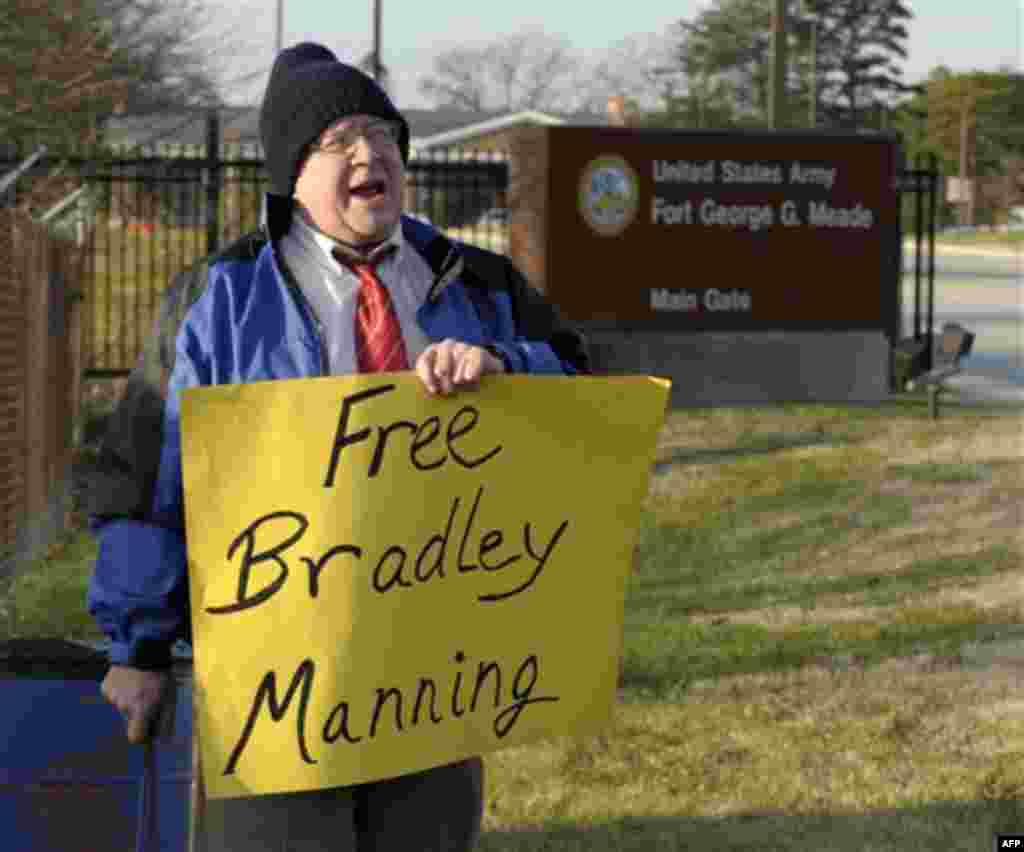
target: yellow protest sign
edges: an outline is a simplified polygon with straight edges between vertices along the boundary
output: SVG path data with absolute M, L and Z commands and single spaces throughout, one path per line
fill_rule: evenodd
M 186 390 L 180 408 L 198 731 L 207 796 L 221 798 L 342 786 L 404 774 L 544 737 L 595 732 L 609 721 L 618 677 L 625 583 L 669 387 L 667 381 L 642 377 L 507 376 L 486 378 L 477 391 L 430 399 L 412 372 L 265 382 Z

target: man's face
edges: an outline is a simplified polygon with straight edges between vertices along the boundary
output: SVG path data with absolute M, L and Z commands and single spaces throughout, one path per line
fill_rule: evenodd
M 399 147 L 388 121 L 366 115 L 353 115 L 338 121 L 322 133 L 307 157 L 296 182 L 295 197 L 307 211 L 320 230 L 344 242 L 357 245 L 383 241 L 392 233 L 401 215 L 404 168 Z

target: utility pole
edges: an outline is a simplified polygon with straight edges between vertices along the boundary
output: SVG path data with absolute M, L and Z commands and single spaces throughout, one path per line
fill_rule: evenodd
M 773 0 L 772 19 L 771 23 L 772 45 L 771 81 L 769 102 L 770 108 L 770 127 L 775 130 L 786 126 L 786 40 L 787 36 L 786 17 L 786 0 Z
M 817 18 L 810 18 L 810 27 L 811 81 L 810 114 L 810 127 L 814 130 L 817 126 L 818 84 L 817 57 Z
M 378 84 L 382 84 L 381 41 L 381 0 L 374 0 L 373 52 L 372 62 L 374 79 Z
M 811 0 L 802 0 L 799 11 L 801 18 L 809 25 L 810 81 L 809 126 L 814 130 L 817 126 L 818 90 L 818 18 Z
M 972 106 L 970 89 L 964 98 L 961 113 L 959 167 L 961 193 L 966 194 L 961 196 L 961 225 L 973 226 L 975 211 L 975 183 L 972 179 L 971 168 L 973 135 L 972 130 L 971 118 Z
M 284 0 L 276 0 L 276 18 L 275 41 L 275 56 L 280 53 L 282 49 L 283 29 L 283 6 Z

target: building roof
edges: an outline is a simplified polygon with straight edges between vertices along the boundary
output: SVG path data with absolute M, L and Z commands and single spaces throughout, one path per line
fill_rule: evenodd
M 471 123 L 464 123 L 453 126 L 430 135 L 413 135 L 412 144 L 414 148 L 423 149 L 453 145 L 501 131 L 519 125 L 529 124 L 536 125 L 558 125 L 565 124 L 565 118 L 536 111 L 524 111 L 513 113 L 499 113 L 489 117 L 477 116 L 477 120 Z
M 411 137 L 415 139 L 432 137 L 461 127 L 479 124 L 504 115 L 503 111 L 472 111 L 450 108 L 440 108 L 436 109 L 409 109 L 402 112 L 409 124 Z
M 478 112 L 446 108 L 430 109 L 409 109 L 402 112 L 408 122 L 413 148 L 426 148 L 455 144 L 521 124 L 550 125 L 607 125 L 609 120 L 605 115 L 589 113 L 564 114 L 526 110 L 521 112 L 489 111 Z M 142 116 L 121 115 L 111 117 L 106 124 L 106 134 L 109 142 L 130 147 L 163 144 L 198 146 L 206 145 L 207 113 L 204 109 L 185 112 Z M 255 107 L 227 107 L 220 110 L 221 132 L 224 140 L 246 144 L 259 144 L 259 109 Z

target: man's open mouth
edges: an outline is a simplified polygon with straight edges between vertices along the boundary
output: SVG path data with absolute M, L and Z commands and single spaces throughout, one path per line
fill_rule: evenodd
M 368 200 L 382 196 L 387 192 L 387 185 L 385 181 L 381 180 L 371 180 L 351 186 L 349 190 L 350 194 L 361 199 Z

